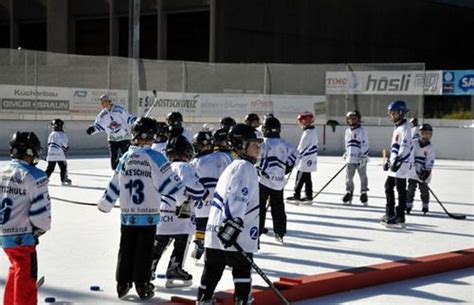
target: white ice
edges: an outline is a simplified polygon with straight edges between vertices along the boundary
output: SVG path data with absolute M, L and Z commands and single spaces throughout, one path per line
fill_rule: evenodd
M 273 282 L 281 276 L 294 277 L 309 275 L 474 247 L 474 198 L 473 184 L 474 161 L 437 160 L 431 187 L 435 193 L 449 211 L 468 215 L 467 221 L 449 219 L 432 197 L 428 215 L 422 216 L 420 200 L 416 200 L 414 211 L 407 218 L 407 230 L 387 229 L 379 224 L 379 219 L 384 213 L 385 200 L 383 187 L 386 175 L 381 166 L 381 159 L 372 157 L 368 167 L 369 187 L 369 207 L 364 207 L 359 203 L 357 190 L 352 206 L 342 206 L 341 199 L 344 193 L 344 173 L 337 177 L 314 201 L 313 206 L 298 206 L 287 204 L 288 230 L 284 246 L 277 244 L 271 232 L 262 238 L 261 249 L 254 260 Z M 109 214 L 100 213 L 96 208 L 52 199 L 53 222 L 51 231 L 42 237 L 38 248 L 39 274 L 47 279 L 39 291 L 39 303 L 43 304 L 45 297 L 55 297 L 58 304 L 126 304 L 127 301 L 117 300 L 115 292 L 115 269 L 119 237 L 119 210 L 115 209 Z M 473 303 L 474 268 L 363 289 L 317 299 L 302 301 L 296 304 L 375 304 L 388 303 L 422 304 Z M 92 158 L 72 157 L 68 160 L 70 177 L 74 184 L 69 187 L 61 186 L 58 172 L 53 173 L 50 184 L 50 194 L 54 198 L 91 203 L 96 203 L 101 196 L 111 174 L 109 159 L 105 156 Z M 155 304 L 168 299 L 173 295 L 194 298 L 202 271 L 202 263 L 197 265 L 188 256 L 185 267 L 194 277 L 193 287 L 183 289 L 165 289 L 163 280 L 155 279 L 156 295 L 151 301 L 142 302 L 137 299 L 133 290 L 128 302 Z M 313 174 L 314 191 L 318 191 L 343 165 L 343 158 L 319 156 L 318 172 Z M 0 250 L 0 299 L 2 299 L 9 263 L 5 254 Z M 216 290 L 227 290 L 233 287 L 230 271 L 226 270 Z M 164 275 L 170 253 L 169 249 L 158 265 L 158 273 Z M 285 197 L 291 195 L 294 182 L 294 173 L 285 191 Z M 254 272 L 253 285 L 266 286 L 263 280 Z M 271 215 L 268 211 L 266 227 L 271 228 Z M 101 291 L 90 291 L 92 285 L 100 285 Z M 39 167 L 45 169 L 46 163 L 40 162 Z M 2 159 L 0 166 L 8 160 Z

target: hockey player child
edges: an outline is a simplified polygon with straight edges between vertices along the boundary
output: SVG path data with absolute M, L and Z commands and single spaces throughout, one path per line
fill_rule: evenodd
M 160 217 L 160 196 L 173 195 L 180 192 L 183 187 L 181 181 L 171 169 L 171 166 L 165 156 L 151 149 L 151 145 L 155 139 L 157 130 L 156 121 L 150 118 L 142 117 L 136 120 L 132 127 L 132 138 L 133 144 L 120 160 L 115 173 L 108 185 L 106 190 L 98 205 L 99 210 L 103 212 L 110 212 L 114 206 L 115 201 L 119 198 L 121 213 L 121 233 L 116 273 L 117 289 L 118 297 L 123 298 L 127 295 L 133 283 L 140 299 L 145 300 L 152 298 L 154 294 L 153 286 L 150 282 L 151 265 L 153 257 L 153 247 L 156 229 Z
M 169 112 L 166 117 L 166 121 L 169 127 L 169 139 L 171 139 L 176 136 L 181 135 L 185 136 L 189 143 L 190 142 L 192 141 L 192 136 L 190 132 L 183 128 L 183 117 L 181 113 L 179 112 Z
M 196 169 L 201 183 L 205 188 L 205 193 L 202 200 L 196 205 L 195 212 L 195 248 L 191 255 L 194 259 L 199 260 L 204 252 L 204 242 L 205 232 L 208 220 L 210 207 L 211 202 L 218 179 L 224 170 L 232 161 L 232 160 L 228 154 L 219 151 L 213 152 L 212 147 L 212 138 L 210 132 L 200 131 L 194 136 L 192 145 L 197 154 L 191 163 Z
M 151 147 L 153 149 L 163 154 L 166 154 L 166 144 L 168 140 L 169 136 L 169 131 L 168 126 L 166 123 L 162 122 L 157 122 L 157 134 L 156 139 Z
M 0 169 L 0 193 L 2 199 L 0 203 L 0 246 L 6 254 L 11 263 L 5 284 L 3 305 L 37 305 L 37 260 L 36 247 L 39 237 L 50 229 L 51 220 L 50 201 L 48 189 L 48 179 L 46 173 L 36 167 L 41 150 L 41 144 L 37 136 L 32 132 L 15 132 L 10 142 L 10 155 L 12 159 L 8 164 Z M 7 270 L 3 265 L 1 270 Z
M 280 138 L 281 124 L 277 118 L 271 117 L 264 120 L 262 130 L 265 137 L 257 169 L 259 176 L 259 193 L 260 215 L 259 231 L 261 235 L 264 229 L 267 209 L 267 202 L 269 199 L 273 223 L 273 229 L 275 238 L 278 242 L 283 243 L 283 238 L 286 233 L 287 220 L 285 211 L 284 200 L 284 187 L 287 182 L 285 175 L 290 173 L 299 154 L 295 147 L 294 147 L 286 141 Z
M 63 129 L 65 123 L 60 119 L 55 119 L 50 122 L 50 125 L 53 131 L 50 134 L 48 138 L 48 153 L 46 158 L 48 165 L 46 169 L 46 173 L 49 179 L 54 170 L 57 162 L 60 169 L 60 176 L 62 185 L 71 185 L 72 181 L 68 178 L 67 173 L 67 163 L 65 154 L 69 148 L 68 143 L 68 138 L 66 134 Z
M 114 171 L 116 169 L 119 159 L 124 152 L 126 152 L 130 144 L 130 128 L 135 119 L 135 117 L 128 112 L 123 106 L 117 104 L 113 104 L 107 94 L 100 97 L 100 102 L 103 109 L 97 116 L 94 124 L 87 129 L 87 134 L 92 135 L 97 133 L 106 132 L 108 137 L 108 141 L 111 160 L 111 166 Z
M 193 150 L 191 145 L 184 136 L 179 135 L 169 140 L 166 150 L 167 156 L 171 163 L 171 169 L 181 180 L 184 187 L 182 191 L 173 195 L 164 195 L 161 197 L 160 216 L 160 223 L 158 224 L 153 253 L 152 275 L 155 273 L 159 260 L 171 241 L 174 240 L 174 248 L 170 258 L 166 273 L 167 280 L 166 285 L 167 288 L 181 287 L 187 287 L 192 285 L 192 276 L 183 269 L 184 260 L 192 233 L 194 230 L 194 225 L 191 219 L 194 201 L 200 201 L 204 193 L 204 188 L 201 183 L 194 167 L 189 162 L 193 155 Z
M 414 140 L 413 147 L 415 164 L 412 170 L 412 176 L 408 179 L 407 202 L 407 206 L 406 211 L 408 215 L 412 211 L 414 198 L 417 184 L 420 190 L 420 195 L 422 203 L 422 211 L 425 215 L 429 210 L 429 192 L 428 185 L 431 179 L 431 173 L 434 165 L 435 157 L 435 151 L 433 146 L 430 141 L 432 136 L 433 130 L 430 124 L 422 124 L 419 130 L 419 136 L 417 140 Z
M 251 265 L 233 246 L 236 242 L 251 258 L 257 250 L 259 217 L 259 212 L 257 172 L 254 166 L 260 153 L 260 147 L 262 139 L 258 138 L 254 128 L 243 124 L 237 124 L 229 131 L 229 138 L 239 155 L 238 159 L 234 160 L 224 171 L 218 181 L 211 206 L 205 239 L 205 264 L 197 296 L 198 304 L 202 305 L 213 304 L 213 293 L 222 275 L 226 265 L 231 266 L 234 283 L 234 304 L 251 304 L 250 296 L 251 288 Z
M 389 104 L 388 109 L 388 115 L 390 120 L 396 125 L 392 135 L 391 148 L 389 158 L 383 166 L 383 170 L 388 171 L 388 176 L 385 183 L 386 207 L 385 215 L 381 219 L 382 223 L 390 227 L 405 227 L 405 213 L 407 196 L 406 189 L 406 181 L 410 174 L 412 163 L 411 151 L 412 147 L 412 138 L 410 126 L 405 117 L 408 111 L 406 103 L 402 99 Z M 395 210 L 395 201 L 394 188 L 396 187 L 398 194 L 398 205 Z
M 356 171 L 358 172 L 361 185 L 360 200 L 363 205 L 367 207 L 368 198 L 367 194 L 368 190 L 367 166 L 369 151 L 369 147 L 368 138 L 365 130 L 361 125 L 361 114 L 357 109 L 346 113 L 346 122 L 349 127 L 345 130 L 345 152 L 344 157 L 346 164 L 346 193 L 342 200 L 344 204 L 350 205 L 352 202 L 354 187 L 353 179 Z
M 310 204 L 313 198 L 313 194 L 311 173 L 317 170 L 318 140 L 317 134 L 314 124 L 314 115 L 310 112 L 306 111 L 299 114 L 297 118 L 298 125 L 304 130 L 297 148 L 300 155 L 296 164 L 297 174 L 294 189 L 294 196 L 286 198 L 289 200 L 306 201 Z M 306 197 L 301 198 L 300 194 L 304 185 Z
M 256 129 L 259 137 L 263 138 L 264 137 L 262 132 L 261 129 L 260 117 L 255 113 L 250 113 L 245 116 L 244 121 L 245 124 Z

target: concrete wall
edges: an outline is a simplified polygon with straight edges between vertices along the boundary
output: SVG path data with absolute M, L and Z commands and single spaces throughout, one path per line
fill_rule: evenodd
M 437 158 L 446 159 L 469 160 L 474 160 L 474 128 L 440 127 L 435 127 L 432 141 L 436 148 L 437 154 Z M 70 149 L 69 154 L 107 154 L 107 143 L 105 134 L 99 134 L 91 136 L 87 135 L 85 131 L 92 121 L 70 121 L 65 123 L 65 130 L 68 135 L 70 143 Z M 37 134 L 45 148 L 49 132 L 48 125 L 49 121 L 0 121 L 0 157 L 4 157 L 8 156 L 9 147 L 8 143 L 13 133 L 18 130 L 25 131 L 33 130 Z M 317 125 L 320 148 L 320 155 L 342 155 L 344 151 L 344 141 L 343 141 L 345 126 L 337 126 L 334 132 L 330 126 Z M 365 126 L 369 136 L 371 156 L 381 156 L 383 148 L 389 149 L 393 127 L 387 126 Z M 282 137 L 286 139 L 293 144 L 297 145 L 302 131 L 295 125 L 283 125 Z M 202 124 L 190 124 L 186 126 L 193 134 L 201 129 Z M 324 128 L 326 131 L 326 139 L 324 142 Z

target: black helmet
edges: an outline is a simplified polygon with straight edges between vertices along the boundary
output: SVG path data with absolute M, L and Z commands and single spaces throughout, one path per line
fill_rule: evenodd
M 233 147 L 232 146 L 228 138 L 228 130 L 224 128 L 221 128 L 216 131 L 213 136 L 212 144 L 213 144 L 215 148 L 225 150 L 229 150 Z
M 419 129 L 419 131 L 428 131 L 433 132 L 433 129 L 431 125 L 426 123 L 424 125 L 423 123 Z
M 263 142 L 263 139 L 258 137 L 257 132 L 256 134 L 256 129 L 245 124 L 237 124 L 229 131 L 228 137 L 233 146 L 236 151 L 241 157 L 250 161 L 254 163 L 256 162 L 256 158 L 251 157 L 246 154 L 246 152 L 249 142 L 256 141 L 260 143 Z
M 220 120 L 221 128 L 228 130 L 230 130 L 230 128 L 236 125 L 236 121 L 231 117 L 227 117 L 229 116 L 225 117 L 224 117 Z
M 166 121 L 170 128 L 178 128 L 182 126 L 183 121 L 183 117 L 181 113 L 179 112 L 169 112 L 166 117 Z
M 64 122 L 61 119 L 57 118 L 59 119 L 54 119 L 50 122 L 50 126 L 52 127 L 54 131 L 63 131 Z
M 258 115 L 255 113 L 250 113 L 246 115 L 244 120 L 245 124 L 246 124 L 250 126 L 252 122 L 257 121 L 260 123 L 260 119 Z
M 174 137 L 169 140 L 166 146 L 166 153 L 169 159 L 171 159 L 171 154 L 179 155 L 179 156 L 183 155 L 190 159 L 193 157 L 193 149 L 187 138 L 181 135 L 180 135 L 175 137 Z
M 154 139 L 156 138 L 157 130 L 157 123 L 154 119 L 147 117 L 140 117 L 136 119 L 136 120 L 133 124 L 131 130 L 133 140 L 140 139 L 144 140 L 147 139 Z
M 264 121 L 262 127 L 262 129 L 264 136 L 267 136 L 272 134 L 277 135 L 279 135 L 281 131 L 281 125 L 280 121 L 276 118 L 272 116 L 273 117 L 267 117 Z
M 157 122 L 157 137 L 164 140 L 168 140 L 170 132 L 169 133 L 168 125 L 164 122 Z
M 192 141 L 192 145 L 194 149 L 195 152 L 197 153 L 201 152 L 202 148 L 206 146 L 212 145 L 212 135 L 210 132 L 204 131 L 199 131 L 199 132 L 195 134 Z
M 18 131 L 13 134 L 11 139 L 9 143 L 10 145 L 10 156 L 14 158 L 21 158 L 27 156 L 31 156 L 35 158 L 38 158 L 42 150 L 41 143 L 39 139 L 34 132 L 22 132 Z

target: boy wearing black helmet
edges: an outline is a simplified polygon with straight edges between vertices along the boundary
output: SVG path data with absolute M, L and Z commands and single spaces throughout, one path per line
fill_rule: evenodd
M 254 128 L 244 124 L 237 124 L 229 131 L 229 138 L 240 157 L 233 161 L 223 172 L 217 183 L 210 210 L 205 239 L 205 264 L 197 297 L 198 304 L 211 304 L 214 291 L 222 275 L 226 265 L 231 266 L 234 280 L 234 304 L 250 304 L 249 296 L 251 291 L 251 266 L 248 261 L 241 256 L 233 245 L 237 243 L 251 258 L 257 250 L 259 231 L 259 208 L 258 179 L 257 172 L 254 166 L 259 156 L 262 139 L 258 137 Z
M 412 137 L 409 123 L 405 118 L 408 109 L 405 101 L 399 100 L 389 103 L 388 110 L 388 115 L 390 120 L 396 125 L 392 135 L 390 154 L 382 168 L 389 173 L 385 183 L 386 207 L 385 215 L 382 217 L 381 222 L 389 227 L 405 227 L 405 213 L 407 197 L 406 186 L 406 181 L 410 174 L 411 169 L 413 165 L 411 152 L 412 148 Z M 394 188 L 397 188 L 398 198 L 398 204 L 395 208 L 395 199 Z
M 429 210 L 429 198 L 430 200 L 428 185 L 431 179 L 431 175 L 435 160 L 435 149 L 430 141 L 432 136 L 433 130 L 430 124 L 422 124 L 419 129 L 419 137 L 414 141 L 414 145 L 413 154 L 414 152 L 415 165 L 413 168 L 411 177 L 408 179 L 407 202 L 406 210 L 409 215 L 413 207 L 413 204 L 416 188 L 419 187 L 422 204 L 422 211 L 425 215 Z
M 53 119 L 50 123 L 52 130 L 48 138 L 48 152 L 46 160 L 48 164 L 46 171 L 47 175 L 49 179 L 54 170 L 57 162 L 60 169 L 60 176 L 62 185 L 71 185 L 72 181 L 68 178 L 67 173 L 67 163 L 65 154 L 69 148 L 68 143 L 68 138 L 66 134 L 63 129 L 65 123 L 60 119 Z
M 345 152 L 344 157 L 346 164 L 346 193 L 342 200 L 344 204 L 348 205 L 352 204 L 352 200 L 354 188 L 354 184 L 353 179 L 356 171 L 358 172 L 361 184 L 360 200 L 363 205 L 367 206 L 368 197 L 367 195 L 368 189 L 367 166 L 369 150 L 369 146 L 367 134 L 365 130 L 361 125 L 361 114 L 357 109 L 346 113 L 346 122 L 348 126 L 345 132 Z
M 181 135 L 185 136 L 189 143 L 190 142 L 192 141 L 192 136 L 190 132 L 183 128 L 183 117 L 181 113 L 176 111 L 172 112 L 168 113 L 166 117 L 166 123 L 168 124 L 169 130 L 169 139 L 173 139 L 171 138 Z
M 112 209 L 116 201 L 119 200 L 121 212 L 121 233 L 116 275 L 118 298 L 125 298 L 134 283 L 140 299 L 145 300 L 152 298 L 154 294 L 153 290 L 154 286 L 150 282 L 154 239 L 157 225 L 160 219 L 160 202 L 161 196 L 181 196 L 183 186 L 181 181 L 172 170 L 167 158 L 150 147 L 156 137 L 157 128 L 155 119 L 140 117 L 134 123 L 132 127 L 132 138 L 133 144 L 121 158 L 115 172 L 98 204 L 98 209 L 102 212 L 109 213 Z
M 11 263 L 6 281 L 3 304 L 7 305 L 26 304 L 37 304 L 37 262 L 36 247 L 39 237 L 50 229 L 51 222 L 50 199 L 48 188 L 48 179 L 46 173 L 35 166 L 42 149 L 38 137 L 32 132 L 18 132 L 14 133 L 10 143 L 10 155 L 12 159 L 8 164 L 0 169 L 0 246 L 6 254 Z

